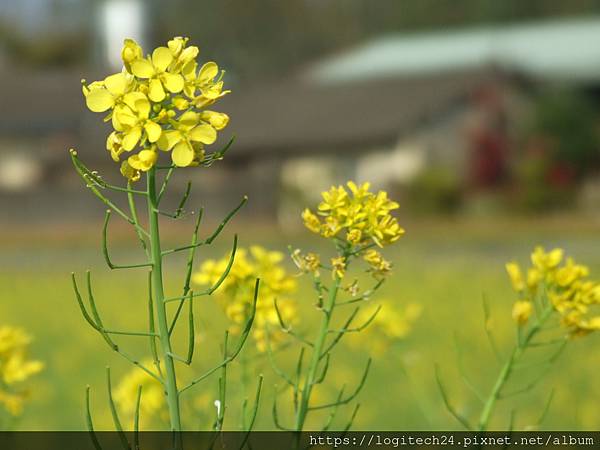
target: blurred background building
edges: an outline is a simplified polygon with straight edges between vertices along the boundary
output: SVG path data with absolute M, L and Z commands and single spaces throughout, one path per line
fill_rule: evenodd
M 178 183 L 182 191 L 189 174 L 202 193 L 203 202 L 217 216 L 247 192 L 253 204 L 246 217 L 293 226 L 300 208 L 315 201 L 321 190 L 352 175 L 358 181 L 369 180 L 392 191 L 414 213 L 489 214 L 499 211 L 537 212 L 569 208 L 594 208 L 600 199 L 600 186 L 596 180 L 600 161 L 600 46 L 600 6 L 591 1 L 452 1 L 426 2 L 415 0 L 369 2 L 360 0 L 169 1 L 113 0 L 1 0 L 0 5 L 0 95 L 3 107 L 0 134 L 0 221 L 17 223 L 41 218 L 51 221 L 88 217 L 96 209 L 71 168 L 67 148 L 76 147 L 87 164 L 110 178 L 118 172 L 103 147 L 107 129 L 83 104 L 80 79 L 97 80 L 120 67 L 118 58 L 123 37 L 133 37 L 149 49 L 176 35 L 188 35 L 206 60 L 214 59 L 227 70 L 226 81 L 233 91 L 219 106 L 233 118 L 223 140 L 234 134 L 237 141 L 225 160 L 209 169 L 189 171 Z

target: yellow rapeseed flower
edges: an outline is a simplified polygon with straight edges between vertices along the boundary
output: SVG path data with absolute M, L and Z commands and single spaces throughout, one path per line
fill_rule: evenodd
M 83 91 L 88 108 L 95 112 L 108 112 L 107 120 L 111 120 L 114 130 L 107 138 L 106 147 L 114 161 L 119 162 L 123 154 L 133 152 L 128 156 L 126 164 L 121 163 L 121 173 L 131 181 L 137 181 L 143 172 L 150 170 L 160 158 L 156 148 L 170 153 L 174 164 L 181 167 L 199 165 L 204 159 L 204 146 L 214 143 L 217 138 L 217 132 L 228 126 L 229 118 L 225 113 L 204 109 L 231 91 L 223 90 L 223 73 L 214 62 L 208 62 L 199 69 L 196 59 L 199 53 L 198 46 L 187 46 L 188 38 L 175 37 L 164 46 L 156 48 L 151 54 L 145 57 L 142 49 L 133 39 L 126 39 L 122 50 L 123 70 L 100 81 L 84 84 Z
M 303 210 L 302 216 L 305 226 L 311 231 L 327 238 L 338 238 L 341 231 L 345 231 L 344 239 L 350 244 L 356 246 L 374 243 L 380 247 L 393 243 L 405 232 L 396 221 L 398 220 L 389 213 L 399 207 L 397 203 L 389 199 L 385 190 L 374 193 L 369 191 L 370 186 L 368 182 L 359 186 L 350 180 L 347 184 L 349 191 L 342 186 L 334 186 L 322 193 L 323 200 L 318 206 L 317 210 L 318 216 L 308 209 Z
M 600 304 L 600 283 L 589 279 L 589 270 L 586 266 L 578 264 L 571 258 L 564 259 L 564 251 L 558 247 L 548 252 L 542 247 L 537 246 L 531 254 L 532 267 L 528 268 L 526 280 L 524 280 L 520 269 L 515 263 L 508 263 L 506 267 L 514 289 L 519 292 L 520 299 L 513 306 L 513 318 L 520 324 L 526 323 L 534 312 L 532 304 L 536 297 L 542 293 L 546 294 L 552 308 L 559 316 L 563 326 L 571 335 L 578 336 L 600 329 L 600 315 L 594 315 L 592 308 Z
M 31 338 L 23 329 L 3 325 L 0 329 L 0 402 L 11 415 L 19 415 L 23 408 L 23 404 L 28 396 L 28 391 L 21 389 L 18 385 L 42 370 L 44 366 L 42 362 L 29 359 L 27 354 Z

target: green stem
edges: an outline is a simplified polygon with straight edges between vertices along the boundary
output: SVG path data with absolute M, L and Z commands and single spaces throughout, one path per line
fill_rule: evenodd
M 522 341 L 517 343 L 501 370 L 491 391 L 484 405 L 479 421 L 479 431 L 486 431 L 492 414 L 495 407 L 496 403 L 500 396 L 502 390 L 509 378 L 516 364 L 520 359 L 528 347 L 534 337 L 541 329 L 546 321 L 550 316 L 553 311 L 552 305 L 548 305 L 529 329 L 525 337 Z
M 172 354 L 164 297 L 162 267 L 162 255 L 159 230 L 158 205 L 158 200 L 156 186 L 156 171 L 154 167 L 147 172 L 149 228 L 150 242 L 150 250 L 153 267 L 151 274 L 152 280 L 152 288 L 154 292 L 154 300 L 156 311 L 159 338 L 162 356 L 165 366 L 165 377 L 166 397 L 168 405 L 171 426 L 171 430 L 177 432 L 181 431 L 179 400 L 174 360 Z
M 296 418 L 296 423 L 295 427 L 296 431 L 302 431 L 307 416 L 311 393 L 317 377 L 318 366 L 321 359 L 323 349 L 328 332 L 331 319 L 341 281 L 339 277 L 336 276 L 334 284 L 330 290 L 328 299 L 323 311 L 324 314 L 321 323 L 318 335 L 314 345 L 312 356 L 308 369 L 307 375 L 302 392 L 301 398 Z

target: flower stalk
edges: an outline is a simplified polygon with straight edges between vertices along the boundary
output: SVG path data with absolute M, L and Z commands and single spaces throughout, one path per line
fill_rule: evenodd
M 551 315 L 553 310 L 552 305 L 547 305 L 541 314 L 531 326 L 523 339 L 518 341 L 503 366 L 484 405 L 479 419 L 478 428 L 479 431 L 486 431 L 498 399 L 500 398 L 502 390 L 508 381 L 512 373 L 514 368 L 526 351 L 533 339 L 542 328 Z
M 151 275 L 152 279 L 152 286 L 158 329 L 158 335 L 160 343 L 161 355 L 165 365 L 165 378 L 166 398 L 168 406 L 171 427 L 171 431 L 181 431 L 181 424 L 178 392 L 174 360 L 172 356 L 169 327 L 164 299 L 162 264 L 162 253 L 160 240 L 159 219 L 159 209 L 156 185 L 156 170 L 154 166 L 147 172 L 147 191 L 150 241 L 150 249 L 152 269 Z
M 316 383 L 318 367 L 321 360 L 326 338 L 328 334 L 330 324 L 334 309 L 341 280 L 337 275 L 330 291 L 327 303 L 323 310 L 323 315 L 316 341 L 315 341 L 311 360 L 304 385 L 301 391 L 302 393 L 296 417 L 296 422 L 295 427 L 296 431 L 302 431 L 304 426 L 309 407 L 310 399 L 313 387 Z M 347 257 L 344 254 L 344 259 Z

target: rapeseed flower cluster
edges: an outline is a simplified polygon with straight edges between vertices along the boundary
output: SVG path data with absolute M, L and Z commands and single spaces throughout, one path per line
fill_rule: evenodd
M 389 274 L 392 266 L 375 247 L 382 248 L 397 241 L 404 233 L 404 229 L 399 225 L 397 219 L 390 214 L 400 206 L 388 198 L 387 192 L 381 191 L 374 193 L 369 191 L 370 183 L 359 185 L 350 180 L 347 184 L 348 190 L 343 186 L 333 186 L 322 194 L 323 201 L 318 205 L 316 214 L 307 208 L 301 213 L 304 224 L 309 230 L 326 238 L 333 239 L 338 250 L 338 255 L 330 259 L 328 266 L 321 264 L 320 256 L 313 253 L 302 254 L 297 248 L 292 254 L 292 258 L 298 267 L 304 272 L 320 276 L 319 268 L 329 267 L 334 278 L 344 278 L 351 257 L 361 257 L 368 266 L 368 270 L 376 279 L 381 280 Z
M 600 283 L 589 279 L 589 268 L 583 265 L 578 264 L 570 257 L 565 259 L 563 249 L 557 248 L 548 252 L 542 247 L 536 247 L 531 256 L 532 266 L 524 273 L 516 262 L 509 262 L 506 267 L 513 288 L 519 295 L 519 299 L 513 306 L 513 317 L 519 324 L 526 324 L 535 310 L 534 299 L 545 292 L 552 308 L 560 315 L 561 323 L 572 335 L 582 335 L 600 329 L 600 315 L 592 315 L 592 306 L 600 304 Z
M 0 329 L 0 402 L 9 413 L 14 416 L 20 415 L 22 411 L 24 402 L 27 398 L 29 394 L 27 390 L 20 389 L 18 385 L 43 369 L 43 362 L 28 359 L 28 349 L 32 339 L 23 329 L 9 326 L 2 326 Z
M 109 112 L 104 121 L 111 121 L 114 129 L 107 138 L 106 147 L 115 162 L 119 162 L 123 154 L 127 155 L 121 166 L 121 173 L 134 182 L 157 163 L 159 151 L 170 152 L 172 161 L 176 166 L 183 167 L 198 165 L 204 161 L 204 146 L 214 143 L 217 138 L 217 132 L 227 126 L 229 118 L 226 114 L 206 109 L 230 91 L 223 89 L 223 73 L 214 62 L 207 62 L 199 68 L 196 59 L 199 53 L 198 46 L 187 46 L 188 38 L 174 37 L 164 46 L 156 48 L 151 55 L 144 56 L 143 50 L 134 40 L 126 39 L 122 51 L 123 70 L 104 79 L 87 84 L 83 81 L 83 92 L 88 108 L 94 112 Z
M 260 278 L 260 289 L 256 309 L 256 313 L 251 333 L 255 341 L 258 351 L 263 352 L 267 350 L 267 340 L 270 339 L 271 345 L 275 345 L 282 337 L 280 323 L 274 301 L 285 324 L 292 324 L 296 316 L 295 302 L 288 296 L 296 290 L 297 284 L 295 279 L 281 264 L 284 256 L 281 252 L 267 250 L 259 246 L 252 246 L 248 249 L 237 249 L 235 260 L 225 280 L 216 292 L 227 316 L 234 323 L 232 332 L 239 333 L 248 319 L 251 312 L 256 278 Z M 228 266 L 229 256 L 219 260 L 209 260 L 205 261 L 198 272 L 194 275 L 193 280 L 197 285 L 214 285 Z
M 322 193 L 323 201 L 318 205 L 317 214 L 306 208 L 302 214 L 305 225 L 309 230 L 326 238 L 334 238 L 346 241 L 350 245 L 356 246 L 374 243 L 380 247 L 393 243 L 405 232 L 399 225 L 396 218 L 391 215 L 390 211 L 400 208 L 398 204 L 388 198 L 387 192 L 381 190 L 375 194 L 369 191 L 370 183 L 365 183 L 359 186 L 350 180 L 347 184 L 349 191 L 343 186 L 334 186 Z

